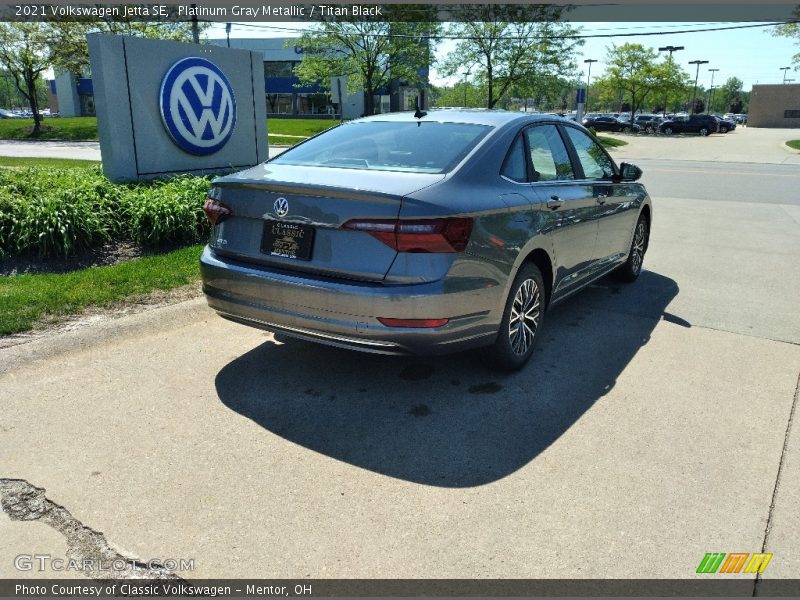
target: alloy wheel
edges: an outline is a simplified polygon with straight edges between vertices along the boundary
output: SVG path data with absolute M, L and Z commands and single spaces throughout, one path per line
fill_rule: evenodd
M 631 269 L 636 275 L 640 271 L 643 260 L 646 238 L 646 225 L 644 221 L 640 221 L 637 226 L 632 246 Z
M 527 353 L 533 343 L 536 331 L 539 325 L 541 313 L 541 292 L 536 281 L 529 278 L 522 283 L 516 292 L 509 317 L 509 340 L 512 351 L 517 355 L 523 355 Z

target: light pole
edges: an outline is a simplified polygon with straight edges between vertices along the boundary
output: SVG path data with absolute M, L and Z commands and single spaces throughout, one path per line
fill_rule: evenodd
M 706 64 L 710 62 L 706 60 L 695 60 L 688 63 L 689 64 L 693 64 L 697 65 L 696 78 L 694 86 L 692 102 L 690 107 L 691 111 L 691 114 L 695 114 L 695 106 L 697 86 L 698 81 L 699 77 L 699 68 L 701 64 Z
M 466 109 L 467 105 L 467 92 L 468 78 L 471 73 L 471 68 L 470 66 L 464 74 L 464 106 Z
M 599 62 L 595 59 L 585 59 L 584 63 L 588 64 L 587 87 L 586 95 L 585 100 L 585 113 L 588 113 L 588 93 L 590 84 L 591 70 L 592 63 Z
M 225 28 L 227 40 L 227 47 L 230 48 L 230 34 L 232 26 L 231 22 L 227 22 Z
M 786 80 L 787 72 L 787 71 L 791 69 L 791 67 L 783 67 L 778 69 L 783 71 L 783 84 L 787 83 L 787 78 Z
M 673 46 L 669 45 L 671 46 L 660 47 L 658 51 L 668 51 L 669 55 L 668 60 L 670 67 L 672 66 L 672 54 L 676 51 L 682 50 L 685 48 L 682 46 Z M 666 117 L 667 93 L 665 89 L 664 98 L 664 106 L 662 116 Z
M 707 112 L 710 112 L 711 106 L 713 105 L 714 91 L 714 79 L 715 73 L 721 69 L 713 68 L 712 69 L 708 69 L 712 74 L 710 91 Z

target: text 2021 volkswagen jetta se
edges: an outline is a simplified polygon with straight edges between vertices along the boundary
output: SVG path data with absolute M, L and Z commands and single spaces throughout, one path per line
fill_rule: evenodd
M 214 180 L 204 208 L 214 227 L 201 259 L 203 286 L 209 305 L 222 316 L 241 323 L 331 345 L 386 354 L 434 354 L 488 345 L 496 365 L 509 371 L 520 367 L 531 357 L 548 307 L 613 270 L 630 282 L 639 276 L 652 222 L 652 203 L 640 182 L 641 170 L 623 162 L 619 168 L 588 130 L 567 119 L 492 111 L 443 110 L 416 117 L 411 113 L 395 113 L 356 120 L 327 131 L 256 167 Z

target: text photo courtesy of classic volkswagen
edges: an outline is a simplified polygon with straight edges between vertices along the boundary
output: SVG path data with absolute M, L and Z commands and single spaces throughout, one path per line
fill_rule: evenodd
M 215 180 L 204 207 L 214 229 L 201 258 L 203 286 L 209 305 L 224 317 L 253 326 L 335 346 L 388 354 L 434 354 L 486 346 L 495 365 L 507 371 L 521 367 L 531 357 L 548 308 L 612 270 L 623 280 L 635 281 L 641 270 L 652 220 L 651 201 L 640 182 L 641 170 L 624 162 L 618 167 L 587 129 L 561 118 L 488 111 L 444 110 L 426 113 L 402 113 L 363 118 L 329 130 L 256 167 Z

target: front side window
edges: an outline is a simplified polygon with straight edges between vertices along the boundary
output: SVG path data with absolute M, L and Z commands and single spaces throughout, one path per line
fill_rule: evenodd
M 583 132 L 572 127 L 565 127 L 568 135 L 575 149 L 584 172 L 585 179 L 609 179 L 615 175 L 615 171 L 613 162 L 605 151 L 591 138 Z
M 567 150 L 556 126 L 552 125 L 542 125 L 528 128 L 525 132 L 530 150 L 531 158 L 535 173 L 534 181 L 574 180 L 574 174 Z
M 467 123 L 444 123 L 424 120 L 411 122 L 371 121 L 350 123 L 333 128 L 285 152 L 270 162 L 277 164 L 427 173 L 443 173 L 449 171 L 465 157 L 493 127 Z

